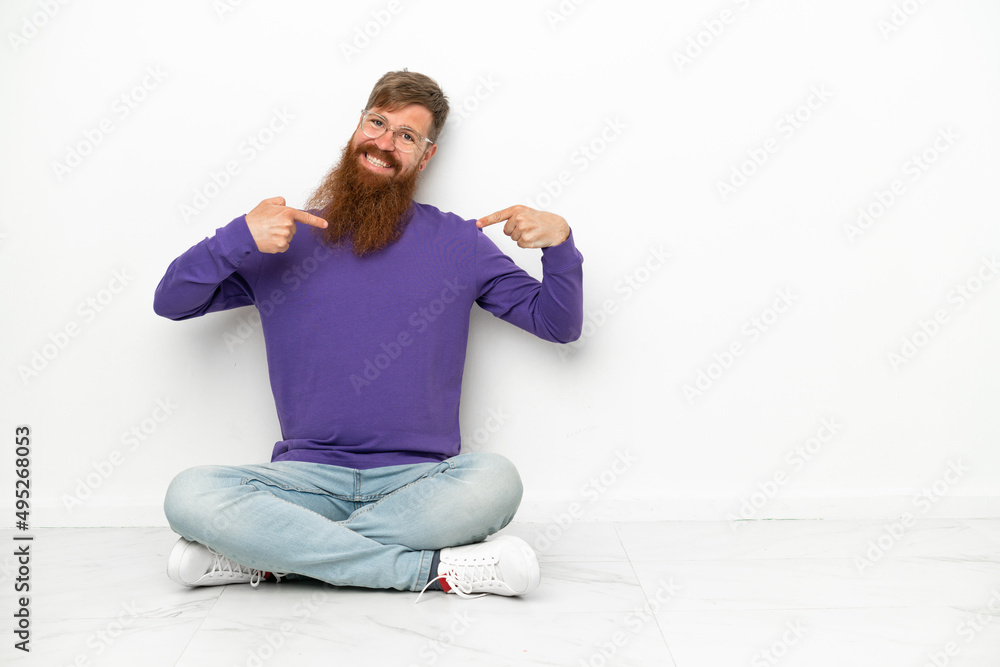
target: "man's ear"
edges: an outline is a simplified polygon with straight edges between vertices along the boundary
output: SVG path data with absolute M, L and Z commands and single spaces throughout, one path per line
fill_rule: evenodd
M 437 144 L 433 144 L 430 149 L 425 152 L 421 159 L 419 166 L 419 170 L 423 170 L 430 159 L 435 153 L 437 148 Z

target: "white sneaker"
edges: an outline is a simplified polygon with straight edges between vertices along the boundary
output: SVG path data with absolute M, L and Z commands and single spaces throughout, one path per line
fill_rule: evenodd
M 525 595 L 535 589 L 541 580 L 537 555 L 524 540 L 513 536 L 502 535 L 490 540 L 465 546 L 441 549 L 437 576 L 428 582 L 421 594 L 435 581 L 440 581 L 443 590 L 454 593 L 463 598 L 472 598 L 490 594 L 509 596 Z
M 269 573 L 239 565 L 207 546 L 181 537 L 173 548 L 168 559 L 167 572 L 169 578 L 178 583 L 188 587 L 249 583 L 255 587 L 269 575 L 279 581 L 285 574 Z

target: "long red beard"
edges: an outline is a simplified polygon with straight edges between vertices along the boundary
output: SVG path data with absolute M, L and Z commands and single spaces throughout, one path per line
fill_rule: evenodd
M 369 143 L 352 148 L 350 141 L 342 151 L 340 162 L 332 168 L 310 199 L 306 208 L 319 210 L 319 215 L 328 221 L 329 226 L 322 231 L 324 241 L 333 247 L 350 240 L 354 253 L 359 257 L 386 247 L 400 237 L 412 212 L 411 206 L 419 172 L 415 170 L 405 175 L 399 174 L 400 164 L 395 155 L 382 151 Z M 395 168 L 397 173 L 385 176 L 374 173 L 361 166 L 359 156 L 366 152 Z

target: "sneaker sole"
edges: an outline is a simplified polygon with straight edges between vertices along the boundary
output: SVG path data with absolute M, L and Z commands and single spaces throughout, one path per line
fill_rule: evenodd
M 250 583 L 251 579 L 249 575 L 245 577 L 218 575 L 210 577 L 206 574 L 193 581 L 187 581 L 181 578 L 182 563 L 188 550 L 192 548 L 205 548 L 203 545 L 188 540 L 182 537 L 175 544 L 168 558 L 167 574 L 170 579 L 179 584 L 186 587 L 199 587 Z
M 197 586 L 195 584 L 186 582 L 180 578 L 180 571 L 184 553 L 192 543 L 184 538 L 180 538 L 171 551 L 168 559 L 167 572 L 168 577 L 175 582 L 184 586 L 191 587 Z
M 530 565 L 529 575 L 528 580 L 523 590 L 515 592 L 515 595 L 524 595 L 534 590 L 540 584 L 540 570 L 537 556 L 535 552 L 526 541 L 518 537 L 509 535 L 495 537 L 492 541 L 501 541 L 516 548 L 523 555 Z

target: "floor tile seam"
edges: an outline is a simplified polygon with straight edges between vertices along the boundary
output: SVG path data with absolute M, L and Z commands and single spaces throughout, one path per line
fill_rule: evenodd
M 754 524 L 807 523 L 836 525 L 834 524 L 854 523 L 877 526 L 887 521 L 901 518 L 901 516 L 838 518 L 787 518 L 751 519 L 741 520 L 737 523 Z M 678 519 L 612 519 L 579 521 L 576 525 L 591 525 L 620 524 L 625 525 L 650 524 L 715 524 L 726 525 L 733 523 L 731 519 L 718 518 L 708 519 L 682 518 Z M 150 525 L 136 526 L 117 526 L 105 525 L 83 526 L 64 526 L 33 526 L 32 531 L 39 533 L 58 531 L 103 531 L 124 533 L 136 531 L 171 532 L 169 526 Z M 1000 523 L 1000 517 L 992 516 L 976 516 L 972 517 L 916 517 L 917 523 L 928 522 L 953 522 L 957 525 L 984 523 Z M 534 521 L 516 520 L 511 522 L 511 526 L 542 526 L 550 524 L 552 520 L 542 520 Z M 20 533 L 13 529 L 0 529 L 0 538 Z
M 752 562 L 785 561 L 853 561 L 862 556 L 856 555 L 850 556 L 803 556 L 775 557 L 754 557 L 736 556 L 725 558 L 694 557 L 688 558 L 662 558 L 658 559 L 642 558 L 631 558 L 628 562 L 637 563 L 670 562 Z M 883 556 L 876 562 L 891 561 L 939 561 L 955 563 L 981 564 L 986 563 L 1000 565 L 1000 553 L 995 557 L 961 557 L 950 554 L 942 555 Z M 580 561 L 584 562 L 615 562 L 613 561 Z
M 972 610 L 950 604 L 939 604 L 935 605 L 923 604 L 900 604 L 896 605 L 886 604 L 870 605 L 848 606 L 842 605 L 815 607 L 773 606 L 751 606 L 741 607 L 707 608 L 685 606 L 681 608 L 669 608 L 654 612 L 654 615 L 665 614 L 683 614 L 700 613 L 713 614 L 717 613 L 726 614 L 752 612 L 857 612 L 862 610 L 879 611 L 950 611 L 960 613 L 968 613 Z
M 219 600 L 226 594 L 226 587 L 225 586 L 218 596 L 215 597 L 210 606 L 199 620 L 197 625 L 189 634 L 183 647 L 178 654 L 174 665 L 181 663 L 195 639 L 202 630 L 206 622 L 211 616 L 212 612 L 218 604 Z
M 176 614 L 153 616 L 141 615 L 130 618 L 128 623 L 131 625 L 137 623 L 146 623 L 158 621 L 175 621 L 178 623 L 200 621 L 204 620 L 205 615 L 191 615 L 187 617 Z M 96 616 L 74 615 L 69 615 L 62 613 L 54 615 L 44 614 L 44 612 L 34 612 L 46 621 L 120 621 L 121 615 Z
M 620 607 L 597 608 L 582 610 L 578 608 L 553 610 L 551 605 L 540 604 L 535 608 L 512 610 L 469 610 L 468 615 L 477 618 L 490 618 L 494 619 L 521 618 L 527 616 L 534 616 L 550 619 L 554 613 L 562 617 L 583 617 L 587 616 L 599 618 L 614 617 L 627 617 L 636 613 L 636 604 L 627 610 Z M 395 612 L 379 609 L 368 612 L 350 611 L 336 612 L 325 615 L 323 619 L 335 619 L 344 618 L 356 620 L 365 619 L 374 622 L 394 617 Z M 221 626 L 228 620 L 238 623 L 240 628 L 270 630 L 274 628 L 262 623 L 256 625 L 247 620 L 240 620 L 218 616 L 211 619 L 212 623 L 217 623 Z M 427 615 L 439 615 L 442 620 L 451 622 L 455 613 L 462 613 L 452 609 L 428 612 Z M 194 632 L 211 632 L 230 631 L 230 627 L 203 627 L 203 622 L 210 619 L 200 619 L 199 627 Z M 398 611 L 400 619 L 407 619 L 404 613 Z M 645 609 L 640 609 L 645 613 L 652 613 Z M 539 630 L 540 633 L 548 630 Z
M 649 597 L 641 583 L 641 580 L 633 562 L 624 544 L 616 522 L 611 522 L 612 529 L 620 544 L 626 557 L 636 582 L 638 584 L 643 597 L 643 604 L 648 609 L 652 609 Z M 664 647 L 666 650 L 672 664 L 677 667 L 677 663 L 672 650 L 664 632 L 657 619 L 654 612 L 652 617 Z M 634 611 L 629 613 L 635 613 Z
M 540 565 L 551 564 L 574 563 L 585 563 L 608 562 L 627 563 L 631 561 L 627 558 L 618 559 L 600 558 L 573 558 L 567 557 L 566 559 L 558 558 L 553 559 L 547 558 L 540 558 L 539 561 Z
M 831 611 L 855 611 L 859 609 L 912 610 L 948 610 L 963 613 L 971 610 L 979 610 L 974 606 L 969 608 L 953 604 L 899 604 L 847 605 L 843 604 L 811 607 L 803 606 L 761 606 L 717 608 L 681 609 L 669 606 L 663 607 L 662 612 L 696 611 L 707 612 L 724 612 L 766 610 L 778 611 L 782 610 Z M 462 609 L 475 614 L 492 615 L 515 615 L 536 614 L 549 616 L 551 612 L 550 605 L 540 604 L 536 606 L 530 601 L 526 599 L 522 608 L 512 610 L 496 609 Z M 406 610 L 379 609 L 359 610 L 356 606 L 340 611 L 334 611 L 324 616 L 341 617 L 383 619 L 394 614 L 408 618 Z M 585 609 L 575 608 L 557 612 L 561 615 L 591 615 L 596 614 L 629 615 L 635 613 L 635 605 L 626 610 L 618 607 L 602 609 L 598 608 Z M 446 609 L 434 610 L 427 610 L 426 614 L 435 614 L 449 617 L 460 610 L 450 607 Z M 109 620 L 78 617 L 64 617 L 56 620 Z M 226 619 L 225 615 L 212 616 L 212 620 Z M 646 607 L 640 611 L 647 613 L 651 611 L 647 601 Z M 191 619 L 189 620 L 203 622 L 209 618 Z
M 976 525 L 975 521 L 967 520 L 963 520 L 964 527 L 989 541 L 998 545 L 998 550 L 1000 550 L 1000 536 L 994 535 L 983 529 L 983 526 Z

